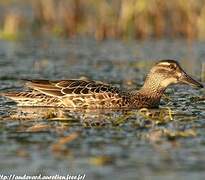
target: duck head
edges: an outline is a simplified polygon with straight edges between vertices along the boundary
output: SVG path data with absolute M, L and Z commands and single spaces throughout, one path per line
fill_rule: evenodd
M 190 85 L 201 88 L 203 88 L 203 85 L 199 82 L 195 80 L 184 71 L 176 60 L 161 60 L 152 67 L 145 80 L 144 84 L 140 90 L 138 91 L 134 91 L 134 93 L 133 100 L 136 107 L 141 108 L 155 108 L 159 106 L 160 101 L 161 97 L 168 86 L 172 84 L 184 83 Z
M 191 85 L 196 87 L 203 88 L 203 85 L 199 82 L 195 80 L 184 71 L 181 67 L 177 61 L 173 60 L 161 60 L 153 66 L 145 81 L 145 85 L 147 83 L 152 86 L 156 88 L 156 86 L 163 89 L 167 87 L 172 84 L 178 84 L 176 83 L 182 84 L 180 83 Z

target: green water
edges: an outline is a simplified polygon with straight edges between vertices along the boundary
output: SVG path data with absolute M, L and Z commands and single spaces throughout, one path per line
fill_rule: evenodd
M 48 175 L 85 174 L 87 179 L 198 179 L 205 179 L 205 110 L 204 89 L 200 90 L 181 85 L 176 85 L 169 88 L 166 92 L 166 97 L 161 101 L 160 109 L 142 112 L 135 110 L 119 111 L 103 110 L 86 110 L 82 111 L 69 109 L 65 110 L 59 109 L 37 108 L 19 108 L 10 100 L 0 97 L 0 174 L 33 175 Z M 55 79 L 65 79 L 85 77 L 91 79 L 103 81 L 121 87 L 131 89 L 140 87 L 149 68 L 159 59 L 169 58 L 179 60 L 183 68 L 194 77 L 199 80 L 201 75 L 201 64 L 204 63 L 205 43 L 197 42 L 190 44 L 182 40 L 163 40 L 159 41 L 153 40 L 141 42 L 123 42 L 111 40 L 99 42 L 86 38 L 68 40 L 50 39 L 27 40 L 15 42 L 0 41 L 0 91 L 5 92 L 15 90 L 21 90 L 23 83 L 20 79 L 32 79 L 36 78 Z M 74 137 L 74 138 L 64 143 L 60 142 L 63 137 Z

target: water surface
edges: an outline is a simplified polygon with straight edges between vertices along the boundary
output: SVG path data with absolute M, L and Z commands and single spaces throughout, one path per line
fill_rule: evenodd
M 86 179 L 162 179 L 204 179 L 205 171 L 205 109 L 204 90 L 199 90 L 186 86 L 174 86 L 166 91 L 166 95 L 161 102 L 160 109 L 151 111 L 123 110 L 114 111 L 108 110 L 67 110 L 48 108 L 17 108 L 13 101 L 0 97 L 0 172 L 4 174 L 17 174 L 21 175 L 26 173 L 30 175 L 41 174 L 46 175 L 86 174 Z M 0 41 L 0 92 L 15 90 L 21 90 L 23 83 L 20 79 L 31 79 L 36 78 L 55 79 L 88 78 L 107 82 L 119 87 L 131 89 L 140 87 L 149 68 L 159 59 L 169 58 L 178 60 L 187 72 L 200 80 L 202 63 L 204 63 L 205 43 L 201 42 L 188 43 L 182 40 L 163 40 L 159 41 L 153 40 L 141 42 L 124 42 L 112 40 L 98 42 L 88 38 L 80 38 L 67 40 L 51 39 L 24 40 L 20 42 L 14 42 Z

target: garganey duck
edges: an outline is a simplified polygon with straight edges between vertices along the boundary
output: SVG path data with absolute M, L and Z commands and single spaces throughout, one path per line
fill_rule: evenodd
M 30 80 L 25 84 L 30 90 L 23 92 L 13 92 L 3 93 L 2 95 L 7 97 L 17 102 L 19 106 L 42 106 L 57 107 L 92 108 L 154 108 L 158 107 L 161 98 L 164 92 L 169 85 L 179 83 L 184 83 L 198 87 L 203 88 L 203 85 L 192 78 L 182 69 L 178 62 L 174 60 L 161 60 L 152 67 L 146 78 L 143 87 L 138 91 L 124 91 L 112 86 L 111 85 L 96 81 L 84 80 L 60 80 L 56 81 L 44 80 Z

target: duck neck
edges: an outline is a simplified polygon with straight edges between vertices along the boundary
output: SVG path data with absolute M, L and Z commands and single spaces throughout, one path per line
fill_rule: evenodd
M 151 77 L 147 77 L 143 86 L 142 87 L 139 91 L 135 91 L 134 94 L 133 98 L 136 99 L 135 102 L 140 102 L 142 108 L 143 107 L 158 107 L 160 100 L 166 89 L 166 87 L 162 87 L 160 84 L 161 81 L 160 80 L 155 78 L 156 77 L 149 78 Z
M 160 100 L 161 96 L 163 95 L 165 90 L 167 89 L 159 86 L 154 87 L 156 86 L 149 86 L 143 85 L 143 86 L 138 92 L 142 95 L 153 98 L 156 98 Z

